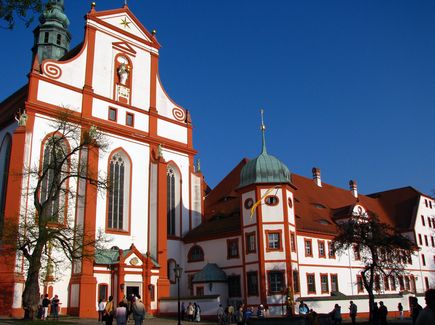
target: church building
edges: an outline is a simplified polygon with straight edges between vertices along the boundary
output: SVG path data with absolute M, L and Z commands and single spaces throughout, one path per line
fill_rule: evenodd
M 362 286 L 360 271 L 362 266 L 356 249 L 336 257 L 331 247 L 338 220 L 371 212 L 413 240 L 419 248 L 412 257 L 403 276 L 378 279 L 377 294 L 392 311 L 400 301 L 409 310 L 409 296 L 421 296 L 425 290 L 435 285 L 435 200 L 409 186 L 363 196 L 358 191 L 356 181 L 350 181 L 348 190 L 322 182 L 320 168 L 313 168 L 310 178 L 291 173 L 286 165 L 267 151 L 265 125 L 261 124 L 262 140 L 259 157 L 243 160 L 213 189 L 209 188 L 199 166 L 194 163 L 197 152 L 192 143 L 192 120 L 190 112 L 171 99 L 163 87 L 158 71 L 160 45 L 154 32 L 149 32 L 126 5 L 118 9 L 98 11 L 94 3 L 85 17 L 85 34 L 83 42 L 70 50 L 70 36 L 63 0 L 48 0 L 50 6 L 41 14 L 39 26 L 34 30 L 33 61 L 27 84 L 0 102 L 0 226 L 35 217 L 33 202 L 29 197 L 33 180 L 24 171 L 34 166 L 43 166 L 50 157 L 50 140 L 54 133 L 53 122 L 61 111 L 67 111 L 81 130 L 98 129 L 108 140 L 108 149 L 80 155 L 80 162 L 94 175 L 106 175 L 112 187 L 100 193 L 90 184 L 73 179 L 66 185 L 80 193 L 74 199 L 63 197 L 58 203 L 67 207 L 68 212 L 56 222 L 74 222 L 97 236 L 99 230 L 112 239 L 108 247 L 96 250 L 93 258 L 80 260 L 55 269 L 48 262 L 43 265 L 45 277 L 41 283 L 40 293 L 57 294 L 62 302 L 61 313 L 90 318 L 97 317 L 96 301 L 113 296 L 116 303 L 125 296 L 140 295 L 149 314 L 175 316 L 177 290 L 176 265 L 181 267 L 180 289 L 183 303 L 196 301 L 201 307 L 204 317 L 214 317 L 219 305 L 268 305 L 270 315 L 283 315 L 289 299 L 296 305 L 301 299 L 317 312 L 330 312 L 336 302 L 345 306 L 351 300 L 355 301 L 362 313 L 368 313 L 367 294 Z M 26 274 L 26 262 L 18 252 L 14 255 L 0 254 L 0 314 L 18 317 L 23 315 L 22 298 Z

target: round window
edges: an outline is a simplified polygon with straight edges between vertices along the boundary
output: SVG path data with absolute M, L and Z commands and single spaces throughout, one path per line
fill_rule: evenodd
M 253 205 L 253 199 L 251 198 L 249 198 L 245 200 L 244 205 L 245 209 L 251 209 Z
M 265 203 L 270 206 L 274 206 L 278 204 L 279 200 L 277 196 L 273 195 L 269 196 L 268 195 L 265 199 Z

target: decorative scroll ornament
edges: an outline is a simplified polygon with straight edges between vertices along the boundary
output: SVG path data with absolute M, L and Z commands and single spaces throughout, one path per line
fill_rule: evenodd
M 174 109 L 173 107 L 172 113 L 175 119 L 179 121 L 185 121 L 186 117 L 185 111 L 177 107 L 175 107 Z
M 44 64 L 42 70 L 43 68 L 43 74 L 44 74 L 51 78 L 56 79 L 60 78 L 62 74 L 62 72 L 61 68 L 56 65 L 52 63 L 46 63 L 48 64 Z

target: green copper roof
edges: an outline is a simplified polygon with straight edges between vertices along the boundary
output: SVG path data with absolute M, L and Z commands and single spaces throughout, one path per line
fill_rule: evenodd
M 44 24 L 50 22 L 54 25 L 59 24 L 59 27 L 67 28 L 70 22 L 68 18 L 64 12 L 64 0 L 50 0 L 47 4 L 45 9 L 41 15 L 39 19 L 41 24 Z
M 104 249 L 100 250 L 96 250 L 95 255 L 95 263 L 98 264 L 115 264 L 118 262 L 119 258 L 119 250 L 107 249 Z
M 262 123 L 261 127 L 262 133 L 262 151 L 260 155 L 246 164 L 241 170 L 239 187 L 242 187 L 253 184 L 270 183 L 291 183 L 291 175 L 289 170 L 285 164 L 275 157 L 267 153 L 265 138 L 265 128 L 262 117 Z
M 214 263 L 208 263 L 201 271 L 195 274 L 192 280 L 193 283 L 197 283 L 218 282 L 223 282 L 227 281 L 227 277 L 224 271 L 223 271 Z

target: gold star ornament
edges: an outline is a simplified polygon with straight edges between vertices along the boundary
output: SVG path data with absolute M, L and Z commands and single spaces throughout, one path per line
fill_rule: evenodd
M 130 28 L 129 24 L 132 22 L 126 20 L 128 19 L 125 17 L 123 19 L 122 18 L 120 24 L 125 28 L 123 29 L 127 28 Z

